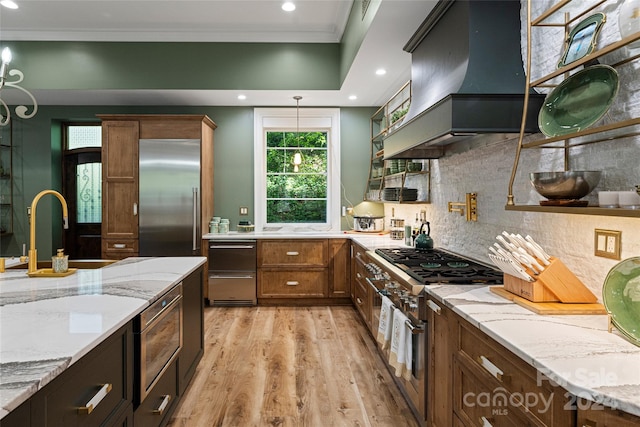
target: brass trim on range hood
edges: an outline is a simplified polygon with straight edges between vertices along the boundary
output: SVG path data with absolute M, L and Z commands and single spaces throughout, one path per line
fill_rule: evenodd
M 447 145 L 480 135 L 504 138 L 504 134 L 518 136 L 521 127 L 526 83 L 522 61 L 520 37 L 520 0 L 441 0 L 403 48 L 412 55 L 412 95 L 410 107 L 401 125 L 384 138 L 384 159 L 403 158 L 438 158 L 443 156 Z M 529 99 L 525 129 L 527 133 L 538 133 L 537 115 L 545 96 L 531 92 Z
M 420 113 L 384 138 L 384 159 L 413 158 L 438 158 L 444 156 L 444 146 L 482 134 L 499 134 L 502 139 L 505 134 L 517 136 L 520 128 L 524 103 L 524 95 L 498 94 L 450 94 L 439 102 Z M 525 132 L 530 133 L 538 132 L 537 113 L 541 107 L 545 97 L 544 95 L 530 94 Z

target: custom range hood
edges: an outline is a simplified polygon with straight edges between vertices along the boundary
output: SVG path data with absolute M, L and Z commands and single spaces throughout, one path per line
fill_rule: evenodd
M 491 0 L 449 1 L 439 2 L 403 49 L 412 54 L 412 96 L 410 108 L 400 127 L 384 138 L 384 159 L 401 158 L 438 158 L 444 155 L 446 145 L 479 135 L 494 134 L 519 134 L 524 100 L 525 78 L 522 61 L 520 38 L 520 0 Z M 537 115 L 545 96 L 532 93 L 530 97 L 525 132 L 530 133 L 538 132 Z

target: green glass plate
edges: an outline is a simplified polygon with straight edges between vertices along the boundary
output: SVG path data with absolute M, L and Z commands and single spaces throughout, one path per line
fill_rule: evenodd
M 633 257 L 625 260 L 619 263 L 611 269 L 606 278 L 603 287 L 603 300 L 606 310 L 611 316 L 612 322 L 619 331 L 635 344 L 640 346 L 640 257 Z
M 608 110 L 617 94 L 619 87 L 619 81 L 618 74 L 615 69 L 607 65 L 595 65 L 584 69 L 567 78 L 548 94 L 539 113 L 538 122 L 540 130 L 547 136 L 552 137 L 574 133 L 587 128 L 597 122 Z

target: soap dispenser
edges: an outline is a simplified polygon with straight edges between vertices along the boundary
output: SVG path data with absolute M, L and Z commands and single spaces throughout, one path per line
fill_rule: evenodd
M 64 249 L 57 249 L 57 255 L 52 257 L 52 269 L 54 273 L 66 273 L 68 270 L 68 255 L 64 255 Z

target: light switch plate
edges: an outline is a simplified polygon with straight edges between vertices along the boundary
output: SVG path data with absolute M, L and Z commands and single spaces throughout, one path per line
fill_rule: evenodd
M 239 214 L 242 215 L 248 215 L 248 207 L 240 207 L 239 210 Z
M 594 254 L 597 256 L 619 260 L 621 259 L 621 231 L 599 229 L 595 229 L 594 249 L 595 248 Z

